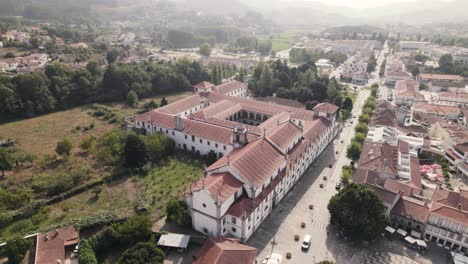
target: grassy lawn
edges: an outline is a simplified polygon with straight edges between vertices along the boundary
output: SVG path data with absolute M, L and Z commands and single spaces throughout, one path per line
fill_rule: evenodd
M 91 116 L 87 113 L 90 109 L 89 105 L 32 118 L 6 123 L 0 125 L 0 138 L 8 139 L 10 138 L 15 140 L 20 148 L 28 152 L 38 155 L 54 153 L 57 141 L 67 137 L 73 142 L 77 143 L 88 134 L 93 134 L 98 136 L 115 128 L 119 128 L 119 124 L 109 124 L 104 121 Z M 106 104 L 121 117 L 131 116 L 137 113 L 139 109 L 128 108 L 123 102 Z M 182 92 L 165 96 L 169 103 L 179 100 L 188 96 L 192 92 Z M 95 128 L 85 132 L 81 131 L 72 131 L 77 126 L 89 126 L 91 123 L 95 123 Z M 150 100 L 154 100 L 159 104 L 161 96 L 151 98 L 142 100 L 142 104 Z M 2 118 L 0 115 L 0 122 Z

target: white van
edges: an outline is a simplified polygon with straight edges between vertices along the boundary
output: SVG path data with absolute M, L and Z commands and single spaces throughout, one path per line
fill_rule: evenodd
M 311 240 L 311 236 L 309 235 L 305 235 L 301 248 L 302 246 L 302 249 L 307 250 L 309 249 Z

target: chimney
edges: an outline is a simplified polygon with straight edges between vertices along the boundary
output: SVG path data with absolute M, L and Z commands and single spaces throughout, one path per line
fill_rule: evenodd
M 182 131 L 184 128 L 184 124 L 182 118 L 180 116 L 176 115 L 175 118 L 175 129 L 179 131 Z

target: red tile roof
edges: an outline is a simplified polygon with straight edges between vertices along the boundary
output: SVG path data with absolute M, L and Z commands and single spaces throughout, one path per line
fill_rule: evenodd
M 51 231 L 47 234 L 40 234 L 37 236 L 36 249 L 35 264 L 46 264 L 57 263 L 57 259 L 61 261 L 61 263 L 65 263 L 65 246 L 71 245 L 78 244 L 79 240 L 78 234 L 74 228 L 64 228 L 57 230 L 59 232 Z
M 463 143 L 459 144 L 458 144 L 454 146 L 454 150 L 455 149 L 462 153 L 468 153 L 468 142 Z
M 334 113 L 339 110 L 339 109 L 340 108 L 333 104 L 325 102 L 324 102 L 316 105 L 313 109 L 315 111 L 317 111 L 329 113 Z
M 385 163 L 385 173 L 392 174 L 396 175 L 398 170 L 397 168 L 398 164 L 398 148 L 389 144 L 385 143 L 381 143 L 365 142 L 363 146 L 359 162 L 359 167 L 380 172 Z
M 458 81 L 462 81 L 465 79 L 461 76 L 457 75 L 437 74 L 420 74 L 420 78 L 423 80 L 445 80 Z
M 193 184 L 191 189 L 193 193 L 194 192 L 204 189 L 211 195 L 214 200 L 223 203 L 243 186 L 243 183 L 237 179 L 231 174 L 228 172 L 224 172 L 222 173 L 215 173 L 198 180 L 197 182 Z
M 170 103 L 167 105 L 159 108 L 155 110 L 155 111 L 163 113 L 172 114 L 176 115 L 184 112 L 201 104 L 202 104 L 203 101 L 202 96 L 204 96 L 200 94 L 197 94 L 190 96 L 175 102 Z
M 406 215 L 410 215 L 413 219 L 426 225 L 428 219 L 429 213 L 429 207 L 422 201 L 412 198 L 406 196 L 402 196 L 395 205 L 391 211 L 391 214 L 396 215 L 401 217 L 405 217 Z
M 460 113 L 460 109 L 454 106 L 443 105 L 439 105 L 427 103 L 420 103 L 414 105 L 414 111 L 418 111 L 420 112 L 433 114 L 442 115 L 457 115 Z
M 207 90 L 211 88 L 214 88 L 215 86 L 215 85 L 209 82 L 203 81 L 201 82 L 200 82 L 193 86 L 195 88 L 203 90 Z
M 397 196 L 397 194 L 379 186 L 375 185 L 369 185 L 369 187 L 375 191 L 383 201 L 384 202 L 388 204 L 393 204 L 394 201 Z
M 290 146 L 292 142 L 298 142 L 302 135 L 302 130 L 293 123 L 288 121 L 278 126 L 276 129 L 269 130 L 266 135 L 267 139 L 272 143 L 284 154 L 289 152 L 288 146 Z
M 215 238 L 209 237 L 198 253 L 197 257 L 193 264 L 253 264 L 256 257 L 256 248 L 241 244 L 239 240 L 227 238 Z
M 247 145 L 243 148 L 236 152 L 232 152 L 220 159 L 209 167 L 208 166 L 207 172 L 212 171 L 220 167 L 228 165 L 243 178 L 245 183 L 251 184 L 255 187 L 261 187 L 264 182 L 275 173 L 286 160 L 286 158 L 270 143 L 266 139 L 261 139 Z
M 305 105 L 295 100 L 282 98 L 273 96 L 270 96 L 266 97 L 260 97 L 254 98 L 255 100 L 263 102 L 268 102 L 286 106 L 290 107 L 301 108 L 305 108 Z
M 415 190 L 410 186 L 406 183 L 392 179 L 387 179 L 384 184 L 384 188 L 395 193 L 397 193 L 401 191 L 404 195 L 408 196 L 412 196 Z
M 223 83 L 223 84 L 217 86 L 215 89 L 218 93 L 225 94 L 227 94 L 238 89 L 245 87 L 246 85 L 245 83 L 235 80 L 232 81 Z
M 447 219 L 458 222 L 465 225 L 468 223 L 468 212 L 466 211 L 462 211 L 458 209 L 450 207 L 440 203 L 434 202 L 433 202 L 431 207 L 430 214 L 434 214 L 440 217 L 446 218 Z

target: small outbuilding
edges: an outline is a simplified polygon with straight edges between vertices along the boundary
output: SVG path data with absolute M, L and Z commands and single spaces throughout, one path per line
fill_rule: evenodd
M 185 250 L 187 247 L 190 240 L 190 236 L 189 235 L 177 234 L 174 233 L 170 234 L 162 234 L 157 244 L 159 246 L 173 248 L 175 248 L 179 250 Z

